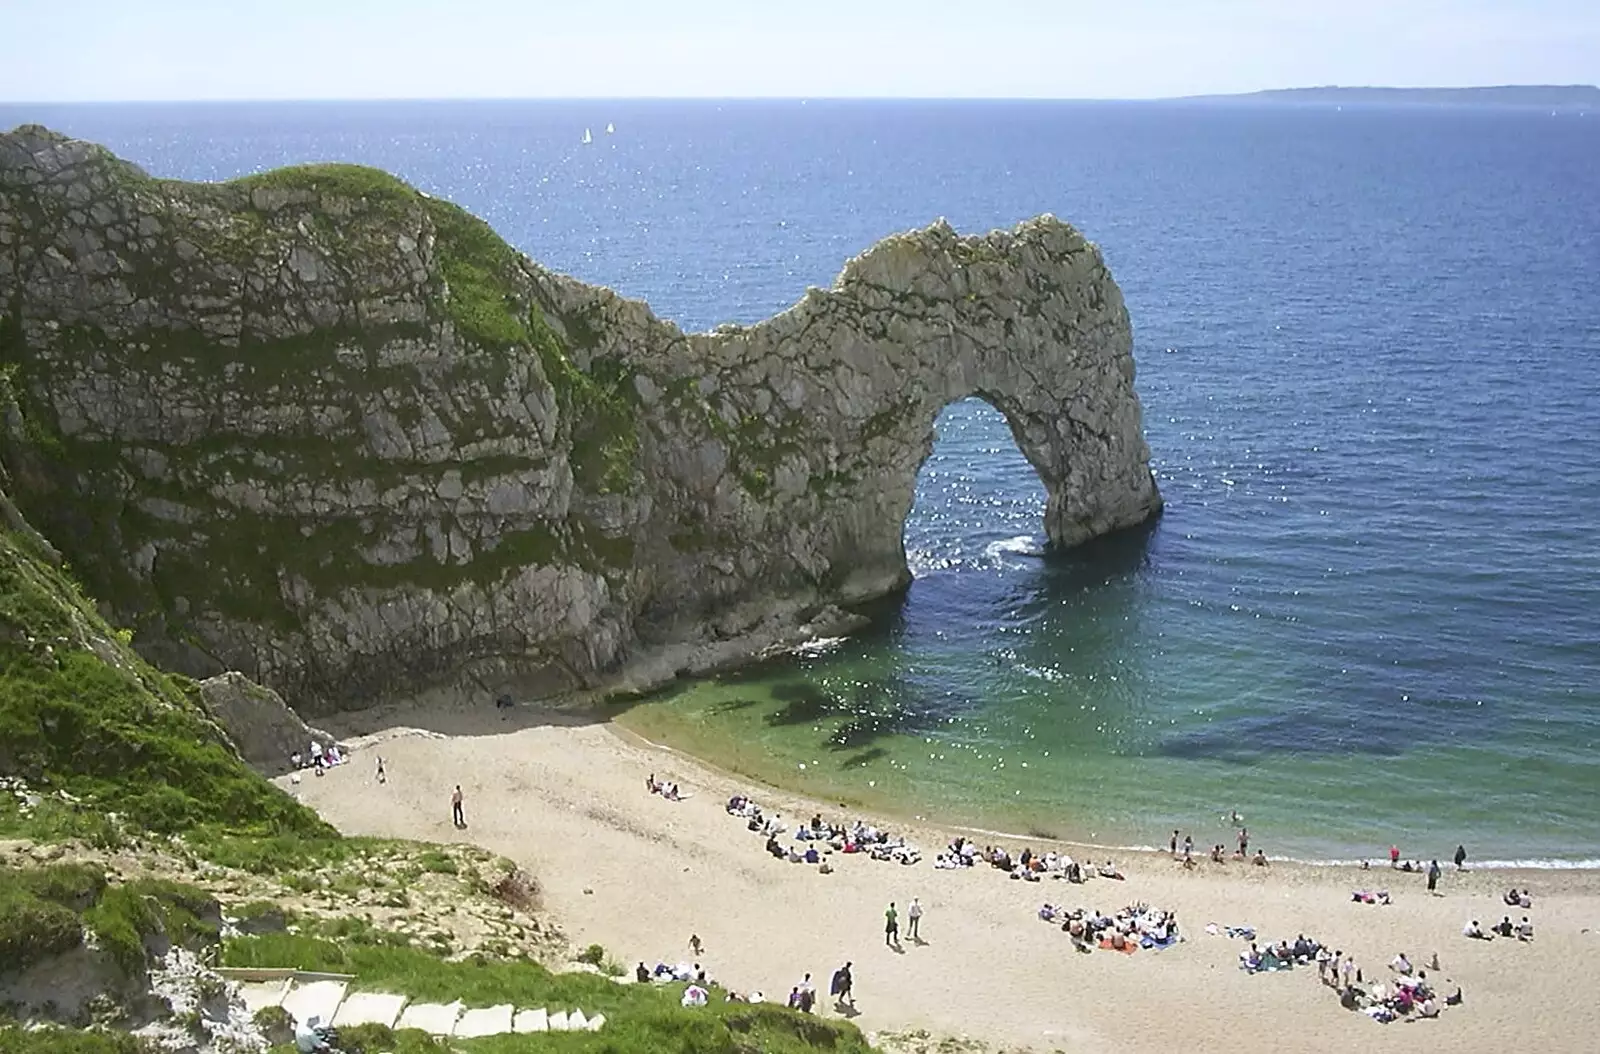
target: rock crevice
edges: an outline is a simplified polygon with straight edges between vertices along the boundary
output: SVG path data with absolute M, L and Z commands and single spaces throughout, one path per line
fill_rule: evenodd
M 537 266 L 464 212 L 374 170 L 334 165 L 286 169 L 215 185 L 156 180 L 99 147 L 28 126 L 0 137 L 0 398 L 7 406 L 0 452 L 18 503 L 152 657 L 199 677 L 238 668 L 311 713 L 448 689 L 527 696 L 651 679 L 749 652 L 834 609 L 892 592 L 909 582 L 901 533 L 939 411 L 973 395 L 999 408 L 1047 490 L 1046 533 L 1060 547 L 1145 521 L 1161 506 L 1141 429 L 1128 312 L 1097 248 L 1050 216 L 978 237 L 961 237 L 944 223 L 886 239 L 847 263 L 836 282 L 763 323 L 687 335 L 639 303 Z

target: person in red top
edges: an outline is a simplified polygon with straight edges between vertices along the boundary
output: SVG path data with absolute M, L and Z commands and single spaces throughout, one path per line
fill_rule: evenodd
M 1392 845 L 1389 853 L 1392 867 L 1398 867 L 1400 851 L 1397 846 Z

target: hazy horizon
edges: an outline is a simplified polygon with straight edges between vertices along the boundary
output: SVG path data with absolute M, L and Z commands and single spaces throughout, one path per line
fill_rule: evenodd
M 580 8 L 503 0 L 483 0 L 456 8 L 431 0 L 281 0 L 272 10 L 236 9 L 199 0 L 156 0 L 133 6 L 104 0 L 61 0 L 0 12 L 0 34 L 13 44 L 0 71 L 0 100 L 11 103 L 368 101 L 594 99 L 964 99 L 1132 101 L 1316 87 L 1476 87 L 1600 83 L 1600 7 L 1580 0 L 1529 0 L 1511 11 L 1491 0 L 1414 0 L 1403 5 L 1377 0 L 1312 0 L 1289 6 L 1273 0 L 1220 0 L 1204 6 L 1168 0 L 1128 0 L 1110 10 L 1073 10 L 1049 0 L 999 0 L 978 10 L 946 0 L 884 0 L 872 6 L 817 0 L 794 12 L 735 0 L 686 0 L 669 8 L 639 0 L 596 0 Z
M 727 103 L 756 102 L 961 102 L 984 103 L 1028 102 L 1049 103 L 1147 103 L 1248 97 L 1263 94 L 1327 91 L 1445 91 L 1527 89 L 1588 89 L 1600 91 L 1600 84 L 1463 84 L 1459 85 L 1319 84 L 1277 86 L 1233 92 L 1141 97 L 950 96 L 782 95 L 655 95 L 525 96 L 363 97 L 96 99 L 0 99 L 0 107 L 34 106 L 183 105 L 216 105 L 301 104 L 305 105 L 566 102 L 704 102 Z

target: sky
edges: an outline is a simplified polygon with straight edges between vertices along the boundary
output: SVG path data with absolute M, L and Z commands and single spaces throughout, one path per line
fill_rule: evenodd
M 254 0 L 0 0 L 0 101 L 613 97 L 884 97 L 1147 98 L 1325 84 L 1421 86 L 1526 83 L 1600 83 L 1600 2 L 1593 0 L 810 0 L 804 4 L 765 0 Z

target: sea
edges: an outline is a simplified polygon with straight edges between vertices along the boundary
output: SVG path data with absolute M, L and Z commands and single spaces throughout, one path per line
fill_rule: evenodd
M 1600 867 L 1600 113 L 1495 108 L 1035 102 L 611 101 L 49 105 L 0 105 L 0 127 L 33 121 L 100 142 L 159 176 L 214 181 L 289 163 L 341 160 L 379 166 L 483 216 L 510 242 L 548 266 L 617 289 L 692 330 L 756 321 L 790 305 L 879 238 L 942 218 L 977 233 L 1050 211 L 1100 245 L 1132 314 L 1145 426 L 1166 508 L 1157 524 L 1062 553 L 1043 544 L 1043 489 L 995 409 L 972 399 L 944 410 L 904 533 L 914 583 L 858 636 L 618 707 L 622 724 L 750 777 L 838 802 L 1035 838 L 1069 837 L 1114 847 L 1165 844 L 1175 828 L 1204 846 L 1235 843 L 1235 812 L 1268 856 L 1330 861 L 1403 855 L 1558 866 Z

